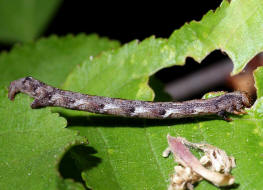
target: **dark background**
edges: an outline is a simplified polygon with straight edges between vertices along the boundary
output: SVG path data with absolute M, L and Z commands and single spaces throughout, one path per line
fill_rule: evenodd
M 157 37 L 168 38 L 174 30 L 178 29 L 184 25 L 184 23 L 194 20 L 198 21 L 210 10 L 214 10 L 220 6 L 221 0 L 207 1 L 171 1 L 167 2 L 163 1 L 143 3 L 132 1 L 127 1 L 120 3 L 111 3 L 89 1 L 85 0 L 81 1 L 66 0 L 62 5 L 52 21 L 44 35 L 48 36 L 52 34 L 65 35 L 69 33 L 76 34 L 83 32 L 88 34 L 91 33 L 96 33 L 102 36 L 106 36 L 112 39 L 118 40 L 123 44 L 135 39 L 142 40 L 152 35 Z M 183 67 L 177 66 L 159 71 L 155 76 L 164 83 L 166 83 L 181 77 L 192 72 L 194 72 L 214 63 L 226 57 L 219 51 L 215 51 L 208 56 L 201 65 L 197 63 L 192 59 L 187 57 L 186 65 Z M 200 94 L 193 94 L 187 98 L 198 98 L 205 92 L 200 90 Z M 224 84 L 204 91 L 223 89 L 225 89 Z
M 184 25 L 184 23 L 194 20 L 198 21 L 210 10 L 214 10 L 220 6 L 221 0 L 205 1 L 169 1 L 148 2 L 144 1 L 138 2 L 134 1 L 112 2 L 114 1 L 109 2 L 82 0 L 64 0 L 60 7 L 51 20 L 43 36 L 48 36 L 54 34 L 61 36 L 69 34 L 69 33 L 74 34 L 84 33 L 88 34 L 92 33 L 96 33 L 101 36 L 105 36 L 109 38 L 118 40 L 123 44 L 135 39 L 142 40 L 150 36 L 154 35 L 157 37 L 168 38 L 174 30 L 178 29 Z M 167 83 L 188 74 L 199 70 L 227 57 L 219 51 L 214 51 L 200 64 L 196 63 L 193 59 L 187 58 L 185 66 L 177 66 L 159 71 L 155 76 L 164 83 Z M 225 90 L 224 84 L 222 85 L 213 87 L 213 89 L 207 89 L 191 96 L 187 98 L 199 98 L 204 92 L 214 90 Z M 4 46 L 0 46 L 0 50 L 9 50 L 12 46 Z
M 206 14 L 210 9 L 215 10 L 220 4 L 222 0 L 204 1 L 178 1 L 162 2 L 160 1 L 156 3 L 152 2 L 142 4 L 135 1 L 120 3 L 116 3 L 112 2 L 108 3 L 103 2 L 83 0 L 73 1 L 75 0 L 65 0 L 52 21 L 44 35 L 47 36 L 51 34 L 65 35 L 69 33 L 77 34 L 81 32 L 90 33 L 96 33 L 102 36 L 106 36 L 110 38 L 119 40 L 123 43 L 136 39 L 142 40 L 154 34 L 157 37 L 161 37 L 168 38 L 173 31 L 180 28 L 185 22 L 189 22 L 193 20 L 200 20 L 204 14 Z

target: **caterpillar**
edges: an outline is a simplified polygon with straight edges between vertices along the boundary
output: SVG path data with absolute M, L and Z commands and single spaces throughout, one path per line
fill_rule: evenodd
M 153 119 L 168 119 L 192 117 L 204 115 L 217 115 L 223 117 L 223 119 L 228 120 L 226 113 L 237 114 L 244 114 L 244 108 L 250 106 L 250 100 L 247 94 L 244 92 L 237 91 L 223 94 L 223 95 L 207 99 L 199 99 L 180 102 L 155 102 L 123 99 L 89 95 L 70 91 L 62 90 L 46 84 L 32 77 L 26 77 L 14 81 L 10 83 L 8 95 L 9 99 L 13 100 L 16 94 L 20 92 L 27 94 L 34 99 L 31 105 L 32 108 L 39 108 L 48 106 L 63 107 L 68 109 L 85 111 L 93 113 L 106 114 L 125 117 L 131 117 Z

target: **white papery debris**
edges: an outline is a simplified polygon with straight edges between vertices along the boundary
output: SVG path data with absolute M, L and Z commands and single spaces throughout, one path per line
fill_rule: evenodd
M 234 184 L 234 177 L 229 174 L 232 168 L 236 167 L 235 161 L 233 157 L 227 155 L 225 151 L 211 145 L 202 143 L 192 143 L 181 137 L 176 138 L 169 135 L 167 137 L 169 146 L 163 153 L 163 157 L 168 157 L 170 152 L 174 154 L 175 161 L 179 164 L 174 168 L 175 172 L 171 177 L 171 182 L 168 190 L 182 190 L 186 189 L 193 190 L 194 188 L 194 184 L 199 181 L 205 179 L 217 186 L 226 186 Z M 192 154 L 186 146 L 201 150 L 205 153 L 199 160 Z

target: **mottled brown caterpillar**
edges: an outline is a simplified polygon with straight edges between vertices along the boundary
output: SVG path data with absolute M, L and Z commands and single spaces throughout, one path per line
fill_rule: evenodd
M 228 120 L 225 113 L 240 114 L 244 113 L 243 107 L 250 107 L 250 100 L 246 93 L 238 91 L 224 94 L 220 96 L 208 99 L 202 99 L 179 102 L 154 102 L 133 100 L 129 100 L 99 96 L 95 96 L 68 91 L 61 90 L 57 88 L 48 85 L 31 77 L 26 77 L 14 81 L 10 84 L 8 96 L 10 100 L 13 100 L 16 94 L 20 92 L 24 93 L 35 99 L 31 105 L 32 108 L 37 108 L 49 106 L 63 107 L 69 109 L 85 111 L 94 113 L 105 114 L 127 117 L 132 117 L 152 119 L 183 118 L 204 115 L 211 115 L 216 114 Z

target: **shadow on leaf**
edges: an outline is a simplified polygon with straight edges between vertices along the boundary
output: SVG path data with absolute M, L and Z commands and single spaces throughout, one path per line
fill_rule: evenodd
M 86 185 L 81 176 L 81 173 L 94 167 L 101 163 L 101 158 L 94 156 L 94 154 L 98 152 L 92 147 L 83 145 L 78 145 L 71 148 L 66 152 L 61 161 L 59 165 L 59 171 L 61 175 L 64 179 L 68 179 L 69 178 L 74 180 L 74 181 L 82 183 L 85 188 L 88 189 Z
M 234 184 L 230 186 L 223 187 L 219 188 L 222 190 L 226 190 L 237 189 L 240 185 L 241 184 L 234 183 Z
M 98 115 L 80 116 L 73 116 L 66 114 L 62 112 L 58 112 L 62 117 L 66 118 L 68 123 L 68 127 L 76 126 L 89 127 L 130 127 L 135 128 L 133 127 L 141 128 L 145 127 L 164 126 L 170 126 L 178 124 L 183 124 L 196 123 L 204 121 L 213 120 L 222 120 L 221 118 L 215 115 L 216 116 L 207 116 L 192 118 L 170 119 L 150 119 L 132 118 L 128 118 L 113 116 L 104 115 L 96 114 Z

